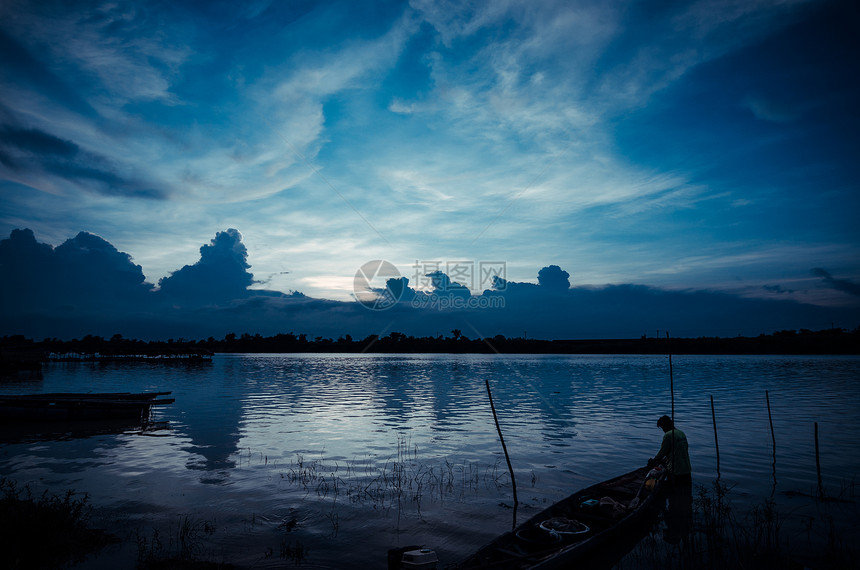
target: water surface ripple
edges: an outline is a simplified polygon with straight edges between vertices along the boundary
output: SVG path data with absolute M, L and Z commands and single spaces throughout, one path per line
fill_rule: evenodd
M 30 440 L 0 444 L 0 475 L 60 493 L 69 488 L 89 493 L 98 520 L 128 539 L 83 563 L 82 568 L 107 568 L 134 563 L 138 554 L 135 538 L 159 528 L 167 536 L 183 517 L 212 523 L 216 531 L 200 539 L 207 557 L 260 568 L 279 567 L 299 548 L 307 568 L 379 568 L 389 547 L 417 543 L 433 546 L 443 561 L 456 561 L 511 526 L 512 487 L 488 403 L 485 381 L 489 380 L 519 487 L 521 519 L 579 488 L 640 466 L 657 451 L 661 434 L 654 423 L 671 408 L 668 359 L 664 356 L 394 355 L 219 355 L 206 365 L 118 364 L 49 364 L 42 381 L 0 385 L 0 393 L 171 390 L 177 402 L 154 412 L 170 428 L 142 434 L 137 431 L 46 441 Z M 709 484 L 717 475 L 710 395 L 714 398 L 719 441 L 721 479 L 750 504 L 771 495 L 788 509 L 814 508 L 813 501 L 801 494 L 814 494 L 817 484 L 812 425 L 820 424 L 822 482 L 834 494 L 851 486 L 860 472 L 860 359 L 851 357 L 679 356 L 673 358 L 675 421 L 688 434 L 696 483 Z M 764 391 L 769 391 L 776 442 L 776 471 Z

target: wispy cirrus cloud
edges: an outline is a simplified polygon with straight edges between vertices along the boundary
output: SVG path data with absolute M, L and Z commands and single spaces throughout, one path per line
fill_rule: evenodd
M 568 268 L 577 279 L 623 283 L 654 278 L 660 286 L 731 288 L 736 274 L 762 295 L 780 283 L 798 299 L 806 289 L 791 280 L 811 280 L 807 268 L 820 265 L 853 279 L 857 262 L 846 258 L 855 236 L 847 213 L 856 202 L 856 176 L 850 176 L 853 116 L 844 102 L 852 100 L 849 36 L 826 32 L 841 22 L 837 3 L 701 1 L 682 4 L 528 1 L 357 3 L 150 4 L 125 0 L 115 3 L 39 4 L 9 1 L 0 7 L 0 121 L 8 135 L 0 147 L 0 222 L 6 228 L 31 227 L 53 240 L 85 230 L 108 236 L 137 255 L 153 283 L 197 252 L 195 245 L 221 227 L 244 231 L 250 263 L 288 290 L 301 283 L 325 286 L 325 297 L 346 299 L 350 291 L 335 291 L 333 275 L 353 273 L 359 259 L 378 258 L 408 264 L 416 259 L 507 259 L 515 280 L 533 279 L 534 252 L 552 252 L 543 262 Z M 795 256 L 779 254 L 785 243 L 802 239 Z M 822 93 L 841 103 L 831 111 Z
M 62 191 L 53 179 L 70 180 L 77 186 L 100 194 L 147 198 L 164 198 L 164 192 L 151 182 L 147 182 L 133 174 L 120 172 L 110 159 L 81 149 L 77 144 L 39 130 L 0 124 L 0 166 L 9 179 L 50 193 Z
M 177 101 L 170 88 L 180 67 L 188 58 L 190 50 L 180 39 L 188 30 L 165 20 L 157 10 L 133 2 L 101 3 L 94 2 L 70 6 L 57 3 L 34 3 L 9 2 L 0 11 L 7 29 L 16 31 L 22 40 L 67 77 L 74 77 L 77 85 L 84 89 L 96 87 L 94 101 L 108 109 L 133 101 L 160 100 L 164 102 Z

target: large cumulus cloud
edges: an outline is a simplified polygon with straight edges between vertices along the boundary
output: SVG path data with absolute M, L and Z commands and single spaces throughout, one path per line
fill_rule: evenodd
M 207 336 L 223 329 L 233 320 L 243 325 L 248 309 L 237 306 L 256 297 L 272 300 L 281 297 L 287 302 L 300 303 L 304 298 L 300 293 L 286 296 L 278 292 L 248 290 L 254 282 L 247 259 L 247 251 L 237 230 L 231 229 L 217 233 L 210 243 L 200 247 L 201 257 L 195 264 L 185 266 L 159 281 L 160 289 L 146 281 L 141 267 L 133 262 L 130 255 L 119 251 L 103 238 L 84 231 L 55 248 L 37 241 L 31 229 L 12 230 L 9 238 L 0 241 L 0 334 L 26 334 L 34 336 L 81 336 L 87 334 L 107 335 L 119 332 L 127 336 L 137 335 L 153 338 L 196 335 Z M 277 309 L 264 311 L 256 310 L 257 315 L 278 322 Z
M 159 288 L 162 294 L 170 298 L 186 303 L 198 304 L 203 303 L 224 303 L 234 300 L 249 297 L 248 287 L 254 283 L 253 275 L 249 272 L 250 266 L 247 261 L 247 249 L 242 242 L 242 237 L 238 230 L 232 228 L 222 232 L 218 232 L 208 245 L 203 245 L 200 249 L 200 259 L 194 265 L 186 265 L 169 276 L 159 280 Z
M 383 310 L 371 310 L 361 303 L 313 299 L 298 293 L 289 294 L 249 289 L 255 283 L 241 234 L 235 228 L 222 231 L 200 249 L 200 258 L 160 280 L 158 288 L 146 281 L 140 266 L 101 237 L 83 231 L 55 248 L 37 241 L 31 230 L 15 230 L 0 243 L 0 335 L 21 334 L 36 337 L 72 338 L 90 334 L 162 339 L 222 337 L 230 332 L 270 335 L 289 332 L 335 338 L 350 333 L 354 338 L 398 332 L 416 336 L 440 336 L 456 329 L 471 338 L 486 338 L 501 334 L 509 337 L 554 338 L 628 338 L 669 332 L 675 337 L 756 335 L 783 329 L 821 329 L 832 325 L 854 328 L 860 323 L 860 309 L 830 308 L 786 301 L 752 299 L 706 291 L 669 291 L 641 285 L 624 284 L 595 287 L 571 285 L 569 272 L 554 264 L 539 269 L 533 282 L 514 282 L 496 278 L 492 289 L 474 293 L 442 272 L 429 273 L 431 291 L 412 289 L 406 277 L 388 280 L 386 288 L 377 292 L 400 300 Z M 852 289 L 854 284 L 835 279 L 823 269 L 814 272 L 836 287 Z
M 141 267 L 133 263 L 129 255 L 121 252 L 102 238 L 83 231 L 56 248 L 37 242 L 31 229 L 13 230 L 9 238 L 0 242 L 0 272 L 3 276 L 0 285 L 3 312 L 7 314 L 25 311 L 34 312 L 74 312 L 98 310 L 108 311 L 133 306 L 148 300 L 147 294 L 152 290 L 152 285 L 145 282 Z

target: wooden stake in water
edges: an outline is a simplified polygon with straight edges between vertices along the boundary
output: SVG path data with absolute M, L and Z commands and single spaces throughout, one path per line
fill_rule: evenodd
M 772 438 L 773 450 L 774 462 L 775 464 L 775 437 L 773 424 L 770 404 L 769 399 L 769 394 L 766 390 L 766 398 L 768 414 L 769 421 Z
M 670 386 L 671 408 L 671 417 L 674 423 L 674 400 L 673 377 L 672 355 L 669 354 L 670 381 Z
M 815 452 L 816 466 L 817 472 L 818 484 L 818 488 L 819 498 L 824 498 L 824 493 L 822 481 L 820 464 L 819 451 L 818 423 L 814 421 Z
M 677 465 L 675 457 L 674 411 L 674 399 L 673 376 L 672 357 L 670 349 L 669 352 L 670 385 L 671 411 L 671 418 L 673 426 L 672 428 L 671 449 L 671 453 L 673 469 L 675 465 Z M 667 343 L 669 339 L 669 332 L 667 330 L 666 332 Z M 670 473 L 669 475 L 671 480 L 673 478 L 674 474 Z
M 775 436 L 773 424 L 770 404 L 769 399 L 769 394 L 766 390 L 766 400 L 770 427 L 772 438 L 772 473 L 773 481 L 772 496 L 775 492 L 777 483 L 776 476 L 776 465 Z
M 672 355 L 670 350 L 669 353 L 669 358 L 670 380 L 670 387 L 671 409 L 671 418 L 674 423 L 674 399 L 673 380 L 673 376 Z M 667 330 L 666 334 L 667 342 L 669 339 L 669 333 Z
M 512 482 L 514 506 L 514 528 L 516 525 L 516 510 L 518 503 L 516 484 L 512 466 L 499 423 L 494 405 L 489 383 L 489 381 L 485 380 L 486 387 L 492 412 L 499 437 L 505 456 Z
M 717 471 L 717 479 L 721 478 L 720 477 L 720 460 L 718 438 L 717 432 L 717 428 L 715 416 L 715 411 L 713 395 L 710 395 L 710 401 L 711 405 L 713 426 L 715 442 L 716 453 Z

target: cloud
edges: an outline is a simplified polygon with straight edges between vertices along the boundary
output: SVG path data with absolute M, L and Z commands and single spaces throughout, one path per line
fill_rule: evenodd
M 0 124 L 0 161 L 6 168 L 0 168 L 0 172 L 21 183 L 41 190 L 52 191 L 59 183 L 68 182 L 91 191 L 106 195 L 146 198 L 163 198 L 165 193 L 145 182 L 119 173 L 109 159 L 81 149 L 78 144 L 35 128 L 23 128 L 8 124 Z
M 417 290 L 408 287 L 409 279 L 405 277 L 391 278 L 386 280 L 386 288 L 373 290 L 374 293 L 379 296 L 387 294 L 387 298 L 394 299 L 404 303 L 410 303 L 416 298 Z
M 537 276 L 539 285 L 553 291 L 565 291 L 570 288 L 569 273 L 563 270 L 557 265 L 551 265 L 541 269 Z
M 3 311 L 9 313 L 23 312 L 44 313 L 73 311 L 79 318 L 94 311 L 126 310 L 146 301 L 153 286 L 145 282 L 141 267 L 133 263 L 129 255 L 121 252 L 100 237 L 83 231 L 54 249 L 49 245 L 37 243 L 31 229 L 13 230 L 8 239 L 0 241 L 0 271 L 4 276 L 2 283 Z
M 463 284 L 451 280 L 447 274 L 438 270 L 422 275 L 429 279 L 428 284 L 433 288 L 428 291 L 420 290 L 409 287 L 409 279 L 405 277 L 392 278 L 386 279 L 386 288 L 371 289 L 372 293 L 384 300 L 395 300 L 403 305 L 421 306 L 426 307 L 433 304 L 434 300 L 442 297 L 461 300 L 469 299 L 472 295 L 471 291 Z
M 831 309 L 788 301 L 751 299 L 709 291 L 670 291 L 636 284 L 606 285 L 598 287 L 574 287 L 548 295 L 543 286 L 509 282 L 502 291 L 486 291 L 482 295 L 504 298 L 504 306 L 496 310 L 477 310 L 462 316 L 483 334 L 521 335 L 524 330 L 529 331 L 529 336 L 548 338 L 633 338 L 643 335 L 654 335 L 657 330 L 670 331 L 673 336 L 717 336 L 756 335 L 774 330 L 804 328 L 817 329 L 831 326 L 827 318 L 833 318 L 844 326 L 853 328 L 855 320 L 860 319 L 860 312 Z
M 8 90 L 11 83 L 23 89 L 31 89 L 43 96 L 57 101 L 67 108 L 82 115 L 93 117 L 98 115 L 93 108 L 69 83 L 56 74 L 46 65 L 32 54 L 29 49 L 11 35 L 0 24 L 0 71 Z
M 0 4 L 0 99 L 4 100 L 1 112 L 0 178 L 56 195 L 73 196 L 80 190 L 109 197 L 166 198 L 169 184 L 160 182 L 152 151 L 163 146 L 165 140 L 153 141 L 154 123 L 142 124 L 143 112 L 125 107 L 140 102 L 176 103 L 168 89 L 187 48 L 177 50 L 155 13 L 128 3 L 68 6 L 56 3 L 38 5 L 18 2 Z
M 194 265 L 187 265 L 158 281 L 160 293 L 170 299 L 187 304 L 210 304 L 223 303 L 245 298 L 249 296 L 248 287 L 254 283 L 253 275 L 247 270 L 251 267 L 247 262 L 248 252 L 237 229 L 229 229 L 223 232 L 218 232 L 208 245 L 201 246 L 200 251 L 201 257 Z
M 86 88 L 97 82 L 103 89 L 96 98 L 98 105 L 155 100 L 170 101 L 174 98 L 169 92 L 170 78 L 188 55 L 188 47 L 178 47 L 177 39 L 182 37 L 174 27 L 162 17 L 165 12 L 149 9 L 145 4 L 125 2 L 68 6 L 61 3 L 52 3 L 48 6 L 17 4 L 14 8 L 0 9 L 0 13 L 19 36 L 18 50 L 22 52 L 37 51 L 68 75 L 74 76 L 76 84 Z M 46 82 L 42 79 L 36 86 L 51 87 L 53 82 Z
M 744 106 L 750 110 L 757 119 L 777 123 L 789 123 L 794 121 L 801 117 L 802 111 L 797 106 L 785 101 L 781 101 L 756 94 L 751 94 L 746 97 L 743 102 Z
M 0 125 L 0 140 L 5 147 L 28 153 L 66 158 L 73 158 L 79 153 L 79 147 L 73 143 L 35 129 L 20 129 L 5 125 Z
M 860 297 L 860 284 L 847 279 L 839 279 L 835 278 L 826 270 L 822 268 L 814 268 L 811 270 L 811 274 L 819 277 L 831 288 L 851 295 Z
M 0 280 L 0 305 L 4 314 L 9 314 L 22 308 L 37 307 L 41 302 L 50 301 L 53 284 L 57 282 L 56 263 L 51 246 L 36 242 L 33 232 L 28 229 L 12 230 L 9 238 L 0 241 L 0 273 L 4 276 Z
M 441 271 L 434 271 L 425 275 L 430 279 L 433 289 L 432 294 L 438 294 L 449 295 L 454 297 L 467 298 L 471 296 L 470 290 L 463 284 L 451 280 L 447 274 Z
M 347 333 L 357 338 L 394 331 L 417 336 L 434 336 L 456 328 L 471 337 L 522 336 L 525 330 L 531 338 L 635 338 L 659 329 L 675 336 L 716 336 L 754 335 L 775 330 L 806 328 L 814 330 L 832 325 L 854 327 L 860 320 L 860 310 L 807 305 L 791 301 L 750 299 L 706 291 L 669 291 L 641 285 L 570 286 L 568 272 L 553 264 L 539 270 L 536 283 L 496 280 L 496 289 L 474 294 L 442 272 L 431 272 L 432 292 L 416 291 L 405 277 L 389 280 L 386 287 L 401 300 L 386 310 L 370 310 L 360 303 L 316 299 L 297 293 L 292 295 L 248 289 L 254 282 L 240 232 L 228 228 L 200 248 L 200 259 L 160 280 L 160 290 L 145 282 L 140 266 L 101 237 L 83 231 L 56 248 L 37 242 L 31 230 L 14 230 L 8 239 L 0 241 L 0 269 L 5 277 L 0 283 L 0 333 L 69 338 L 92 334 L 147 338 L 204 338 L 238 331 L 271 335 L 289 331 L 333 338 Z M 857 293 L 856 283 L 834 279 L 827 271 L 816 268 L 815 273 L 835 285 Z
M 492 281 L 492 289 L 484 294 L 501 294 L 519 299 L 540 299 L 543 303 L 547 295 L 563 294 L 570 291 L 570 274 L 556 265 L 548 265 L 538 271 L 537 278 L 538 283 L 520 282 L 510 281 L 494 274 Z
M 133 263 L 130 255 L 119 251 L 112 245 L 100 237 L 87 232 L 81 232 L 74 238 L 66 241 L 53 251 L 58 267 L 58 284 L 73 301 L 83 304 L 115 303 L 122 305 L 139 301 L 152 289 L 152 285 L 146 282 L 140 266 Z
M 761 287 L 767 291 L 772 293 L 781 294 L 791 294 L 795 292 L 793 289 L 787 289 L 779 285 L 765 285 Z

